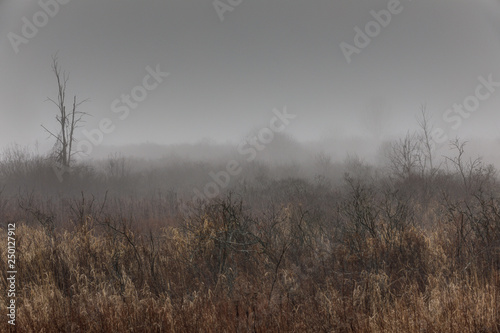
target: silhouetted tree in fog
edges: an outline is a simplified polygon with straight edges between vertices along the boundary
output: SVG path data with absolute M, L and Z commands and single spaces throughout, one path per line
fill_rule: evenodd
M 70 167 L 72 156 L 76 153 L 74 145 L 74 131 L 87 113 L 76 110 L 85 100 L 81 101 L 77 101 L 76 94 L 73 98 L 71 109 L 67 110 L 66 107 L 66 93 L 67 83 L 69 79 L 69 74 L 62 70 L 58 62 L 57 56 L 52 56 L 52 70 L 56 78 L 58 90 L 57 99 L 48 98 L 48 100 L 56 105 L 58 112 L 55 117 L 59 128 L 59 132 L 57 135 L 42 125 L 42 126 L 50 135 L 56 139 L 56 142 L 54 146 L 54 157 L 58 163 L 65 167 Z

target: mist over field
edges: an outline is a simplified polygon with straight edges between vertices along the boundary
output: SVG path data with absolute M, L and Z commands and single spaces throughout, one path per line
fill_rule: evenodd
M 7 292 L 0 294 L 0 332 L 500 332 L 500 133 L 500 2 L 496 0 L 456 0 L 286 1 L 214 0 L 206 1 L 0 0 L 0 239 L 0 284 Z

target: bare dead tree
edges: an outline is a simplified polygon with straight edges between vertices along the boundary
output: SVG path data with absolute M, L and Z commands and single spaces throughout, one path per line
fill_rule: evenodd
M 421 107 L 421 113 L 417 120 L 420 130 L 412 133 L 408 132 L 405 137 L 391 143 L 387 153 L 389 158 L 391 168 L 394 173 L 401 178 L 407 179 L 414 175 L 419 174 L 422 179 L 429 177 L 430 180 L 438 171 L 441 165 L 435 166 L 434 153 L 434 142 L 432 136 L 433 127 L 425 103 Z
M 488 184 L 494 181 L 496 170 L 492 165 L 486 165 L 480 157 L 473 159 L 471 158 L 467 159 L 465 153 L 465 148 L 467 141 L 461 141 L 456 139 L 450 143 L 450 149 L 457 151 L 457 156 L 452 158 L 445 156 L 446 160 L 450 162 L 457 173 L 464 187 L 465 195 L 472 195 L 479 191 L 484 191 Z
M 66 108 L 66 95 L 67 83 L 69 79 L 69 74 L 62 70 L 58 62 L 58 58 L 55 54 L 52 58 L 52 70 L 56 78 L 58 90 L 57 99 L 48 98 L 49 101 L 56 105 L 58 112 L 55 117 L 58 124 L 59 133 L 57 134 L 41 125 L 49 134 L 49 137 L 54 137 L 56 140 L 54 147 L 54 157 L 57 163 L 65 167 L 70 167 L 72 156 L 77 153 L 74 148 L 75 139 L 74 134 L 75 129 L 79 127 L 79 124 L 83 121 L 83 117 L 89 114 L 77 110 L 80 105 L 87 100 L 77 101 L 77 95 L 73 96 L 72 106 L 68 111 Z
M 433 176 L 437 170 L 434 168 L 433 149 L 433 145 L 431 133 L 434 128 L 430 122 L 430 117 L 427 111 L 427 108 L 425 104 L 421 105 L 421 109 L 420 118 L 416 120 L 421 130 L 420 139 L 421 148 L 420 146 L 421 153 L 420 166 L 423 173 L 425 174 L 428 169 L 430 176 Z
M 420 143 L 416 134 L 408 132 L 405 137 L 394 142 L 392 142 L 388 154 L 391 169 L 394 174 L 403 179 L 408 179 L 412 177 L 418 169 L 420 152 Z

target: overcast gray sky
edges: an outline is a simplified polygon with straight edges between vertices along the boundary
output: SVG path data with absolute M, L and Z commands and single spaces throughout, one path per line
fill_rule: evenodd
M 48 97 L 56 97 L 56 85 L 50 69 L 51 55 L 57 51 L 62 68 L 70 72 L 69 93 L 89 100 L 81 109 L 92 114 L 85 127 L 91 131 L 102 118 L 110 118 L 116 127 L 113 132 L 105 135 L 104 143 L 108 145 L 145 142 L 169 143 L 192 142 L 207 138 L 222 142 L 237 142 L 249 131 L 269 123 L 273 109 L 287 107 L 288 112 L 298 116 L 286 131 L 300 140 L 314 140 L 342 135 L 361 136 L 379 140 L 403 133 L 414 126 L 420 103 L 426 103 L 437 124 L 453 137 L 459 135 L 497 139 L 500 120 L 500 88 L 494 92 L 455 130 L 442 118 L 446 110 L 475 92 L 480 75 L 500 82 L 500 2 L 496 0 L 401 0 L 398 14 L 392 14 L 390 23 L 371 39 L 370 44 L 352 56 L 349 64 L 341 48 L 342 42 L 355 46 L 355 27 L 363 28 L 374 19 L 370 11 L 386 10 L 396 0 L 329 0 L 292 0 L 270 1 L 248 0 L 220 0 L 232 9 L 219 16 L 212 1 L 158 0 L 129 1 L 93 0 L 73 0 L 59 7 L 58 12 L 44 24 L 41 3 L 30 0 L 0 0 L 0 148 L 12 143 L 33 144 L 37 139 L 43 149 L 51 146 L 40 124 L 53 128 L 54 106 L 44 100 Z M 122 121 L 112 110 L 112 102 L 141 84 L 149 66 L 154 69 L 157 65 L 170 75 Z M 26 20 L 33 23 L 35 19 L 42 20 L 36 35 L 13 48 L 12 35 L 22 36 Z

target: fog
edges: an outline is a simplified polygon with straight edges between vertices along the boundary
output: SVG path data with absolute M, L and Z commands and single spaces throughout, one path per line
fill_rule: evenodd
M 260 332 L 498 332 L 500 325 L 500 139 L 500 0 L 286 0 L 274 1 L 252 0 L 0 0 L 0 235 L 4 236 L 0 250 L 0 283 L 7 292 L 0 295 L 7 319 L 0 321 L 0 332 L 12 331 L 69 332 Z
M 117 151 L 139 156 L 164 155 L 174 150 L 183 155 L 182 144 L 197 144 L 201 142 L 237 147 L 248 135 L 268 126 L 275 109 L 284 110 L 296 116 L 283 132 L 308 150 L 312 146 L 342 161 L 348 154 L 357 154 L 369 160 L 377 160 L 380 145 L 416 129 L 421 105 L 425 104 L 435 126 L 441 128 L 448 139 L 459 137 L 481 148 L 478 153 L 495 162 L 500 161 L 497 154 L 500 95 L 495 86 L 473 111 L 460 114 L 452 110 L 454 104 L 462 104 L 468 96 L 475 94 L 481 78 L 495 82 L 500 80 L 499 48 L 500 4 L 496 1 L 362 1 L 354 4 L 349 1 L 282 2 L 246 1 L 237 2 L 181 1 L 78 1 L 67 2 L 0 1 L 0 73 L 0 147 L 5 148 L 15 143 L 36 147 L 45 154 L 55 144 L 40 125 L 56 130 L 54 105 L 45 100 L 57 97 L 57 87 L 51 67 L 51 57 L 56 53 L 61 67 L 70 74 L 67 95 L 89 100 L 80 109 L 90 115 L 75 135 L 75 140 L 88 140 L 83 131 L 92 133 L 103 119 L 111 119 L 114 128 L 85 153 L 79 154 L 78 159 L 99 158 Z M 157 84 L 153 79 L 147 83 L 156 86 L 136 103 L 126 104 L 122 97 L 131 94 L 151 71 L 166 73 Z M 150 154 L 133 147 L 142 144 L 155 145 Z M 390 8 L 394 13 L 384 17 Z
M 425 164 L 431 156 L 436 165 L 419 165 L 426 172 L 435 167 L 445 170 L 456 152 L 450 144 L 457 139 L 466 143 L 465 155 L 473 159 L 480 157 L 485 164 L 500 165 L 498 125 L 500 115 L 496 111 L 500 103 L 500 38 L 500 4 L 496 1 L 367 1 L 354 3 L 346 1 L 287 2 L 241 1 L 188 2 L 174 1 L 120 1 L 48 1 L 0 2 L 0 69 L 3 79 L 0 83 L 0 146 L 5 169 L 25 165 L 24 172 L 35 172 L 56 155 L 61 153 L 58 94 L 54 61 L 65 83 L 65 109 L 71 110 L 74 95 L 81 120 L 74 129 L 72 147 L 68 153 L 76 169 L 69 170 L 66 161 L 53 169 L 59 181 L 79 168 L 92 168 L 90 174 L 111 177 L 121 165 L 121 173 L 133 178 L 185 168 L 192 171 L 177 180 L 144 181 L 144 191 L 159 188 L 192 194 L 194 185 L 201 187 L 212 179 L 209 172 L 241 167 L 243 172 L 231 182 L 238 183 L 253 177 L 255 169 L 274 178 L 323 176 L 338 181 L 353 162 L 385 170 L 394 163 L 397 153 Z M 422 119 L 427 121 L 426 129 L 422 129 Z M 105 192 L 105 186 L 94 191 Z

